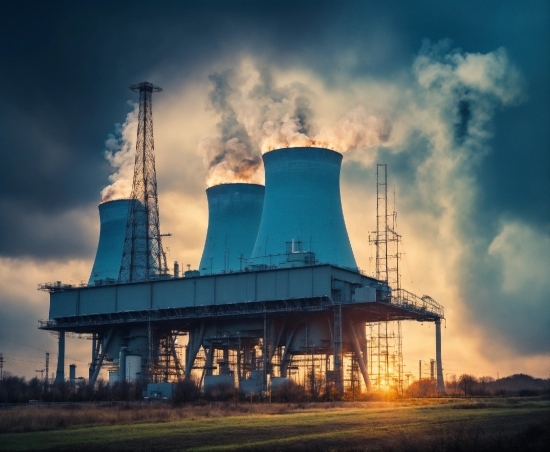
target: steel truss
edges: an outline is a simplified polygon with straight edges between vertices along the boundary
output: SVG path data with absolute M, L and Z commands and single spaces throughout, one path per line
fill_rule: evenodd
M 166 272 L 166 260 L 162 247 L 160 230 L 154 148 L 152 109 L 152 93 L 162 91 L 162 89 L 148 82 L 130 86 L 131 90 L 139 93 L 139 109 L 137 139 L 134 172 L 130 204 L 122 258 L 118 282 L 128 282 L 148 280 Z

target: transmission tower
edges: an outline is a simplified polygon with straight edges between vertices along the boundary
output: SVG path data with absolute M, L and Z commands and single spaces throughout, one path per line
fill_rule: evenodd
M 154 279 L 167 272 L 166 261 L 162 246 L 159 224 L 159 215 L 155 164 L 153 130 L 152 109 L 152 93 L 162 91 L 162 89 L 148 82 L 144 82 L 128 87 L 133 91 L 139 93 L 139 111 L 135 163 L 130 205 L 129 210 L 122 258 L 118 281 L 123 282 L 140 281 Z

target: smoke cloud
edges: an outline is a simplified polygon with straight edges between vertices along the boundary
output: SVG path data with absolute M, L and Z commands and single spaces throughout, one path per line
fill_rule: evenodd
M 223 73 L 217 73 L 209 76 L 212 86 L 209 98 L 211 106 L 220 117 L 217 127 L 219 135 L 212 137 L 203 137 L 199 143 L 199 151 L 203 157 L 203 162 L 207 172 L 207 185 L 211 186 L 226 182 L 260 182 L 258 169 L 262 166 L 261 157 L 255 151 L 245 127 L 239 121 L 230 100 L 235 91 L 230 82 L 233 74 L 230 70 Z
M 212 89 L 210 95 L 210 104 L 220 117 L 218 125 L 219 136 L 202 138 L 199 147 L 207 172 L 207 182 L 209 186 L 224 182 L 241 181 L 259 182 L 263 181 L 261 154 L 277 148 L 321 146 L 343 152 L 353 149 L 373 147 L 387 141 L 391 132 L 391 125 L 386 117 L 368 111 L 365 107 L 357 106 L 345 114 L 332 126 L 319 128 L 314 121 L 315 116 L 312 99 L 316 96 L 304 83 L 295 82 L 277 85 L 269 68 L 257 66 L 245 60 L 236 70 L 210 75 Z
M 104 153 L 106 159 L 115 170 L 113 174 L 109 176 L 110 185 L 104 188 L 101 193 L 103 203 L 112 200 L 130 198 L 132 186 L 138 121 L 139 104 L 132 102 L 127 102 L 134 108 L 127 115 L 124 124 L 115 124 L 115 133 L 109 135 L 105 143 L 106 149 Z

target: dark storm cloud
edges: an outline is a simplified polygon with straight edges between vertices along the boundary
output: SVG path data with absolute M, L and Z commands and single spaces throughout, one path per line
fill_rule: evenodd
M 100 190 L 106 185 L 109 169 L 103 157 L 105 137 L 126 113 L 126 100 L 134 97 L 125 89 L 128 85 L 145 78 L 159 67 L 166 68 L 161 78 L 172 79 L 175 73 L 180 80 L 205 63 L 253 48 L 268 48 L 274 34 L 280 35 L 278 40 L 284 46 L 295 40 L 305 46 L 319 31 L 312 33 L 298 26 L 307 10 L 312 20 L 324 9 L 282 2 L 265 6 L 249 2 L 163 2 L 160 6 L 149 2 L 117 3 L 57 1 L 53 2 L 2 2 L 0 9 L 0 81 L 4 87 L 0 111 L 2 164 L 0 168 L 0 201 L 24 206 L 30 214 L 66 211 L 83 202 L 98 203 Z M 0 224 L 0 255 L 35 255 L 34 250 L 48 248 L 47 242 L 36 248 L 21 233 L 21 217 L 4 215 Z M 280 33 L 279 23 L 289 27 L 288 32 Z M 51 247 L 52 256 L 57 254 L 56 247 Z
M 408 66 L 422 39 L 426 37 L 437 40 L 446 36 L 467 50 L 485 52 L 503 45 L 528 76 L 529 100 L 518 109 L 505 112 L 495 125 L 495 152 L 478 168 L 483 175 L 483 211 L 503 209 L 549 228 L 550 192 L 540 183 L 548 180 L 548 134 L 550 91 L 547 83 L 549 70 L 548 2 L 532 2 L 529 9 L 519 2 L 462 2 L 458 4 L 425 1 L 412 4 L 380 2 L 241 2 L 166 2 L 152 8 L 149 2 L 134 2 L 129 9 L 126 4 L 65 2 L 22 2 L 2 4 L 0 82 L 7 87 L 0 110 L 3 132 L 0 136 L 3 164 L 0 168 L 0 198 L 30 206 L 34 209 L 65 210 L 83 201 L 96 200 L 107 179 L 108 167 L 103 160 L 103 144 L 106 135 L 125 114 L 125 102 L 130 96 L 124 88 L 157 68 L 167 68 L 162 77 L 182 77 L 210 61 L 227 61 L 233 55 L 248 52 L 281 67 L 299 64 L 315 70 L 330 83 L 343 73 L 346 77 L 385 76 L 391 78 Z M 457 137 L 466 131 L 466 116 L 462 115 L 457 122 Z M 52 154 L 65 153 L 52 170 Z M 346 64 L 342 56 L 350 53 L 352 63 Z M 57 150 L 44 149 L 48 141 Z M 305 108 L 298 116 L 304 120 L 307 112 Z M 264 79 L 264 86 L 269 89 L 269 79 Z
M 3 164 L 0 168 L 0 198 L 30 206 L 34 209 L 65 210 L 83 201 L 93 202 L 105 184 L 109 170 L 103 159 L 103 144 L 106 135 L 125 114 L 125 101 L 130 97 L 125 87 L 155 71 L 168 80 L 176 75 L 179 79 L 212 61 L 227 61 L 236 55 L 248 52 L 281 67 L 301 65 L 318 72 L 330 85 L 341 77 L 385 76 L 391 79 L 408 66 L 422 39 L 426 37 L 436 40 L 447 37 L 466 50 L 485 52 L 503 46 L 529 77 L 530 100 L 521 107 L 522 113 L 508 111 L 496 124 L 495 152 L 482 165 L 484 190 L 483 210 L 505 209 L 512 215 L 517 213 L 544 227 L 549 228 L 550 193 L 539 181 L 547 181 L 548 155 L 548 58 L 548 2 L 532 2 L 529 9 L 519 2 L 465 2 L 448 4 L 435 1 L 422 1 L 409 4 L 386 2 L 169 2 L 153 6 L 150 2 L 116 3 L 67 2 L 4 2 L 1 7 L 1 57 L 0 81 L 6 87 L 0 113 Z M 58 161 L 54 171 L 50 167 L 51 153 L 42 145 L 48 141 L 65 150 L 64 158 Z M 457 123 L 457 138 L 466 131 L 466 116 L 462 115 Z M 297 115 L 304 122 L 309 112 L 304 107 Z M 519 118 L 522 134 L 509 122 Z M 523 157 L 515 150 L 520 146 L 525 150 Z

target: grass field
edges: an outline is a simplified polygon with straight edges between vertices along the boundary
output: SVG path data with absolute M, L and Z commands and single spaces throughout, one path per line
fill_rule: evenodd
M 487 451 L 548 450 L 550 443 L 550 400 L 499 399 L 495 401 L 442 400 L 430 403 L 420 401 L 293 405 L 277 405 L 217 404 L 180 408 L 158 407 L 111 408 L 107 407 L 73 409 L 47 408 L 41 407 L 0 410 L 0 432 L 18 431 L 22 433 L 0 433 L 0 450 L 135 450 L 240 451 L 267 450 L 316 451 L 321 450 L 372 451 Z

